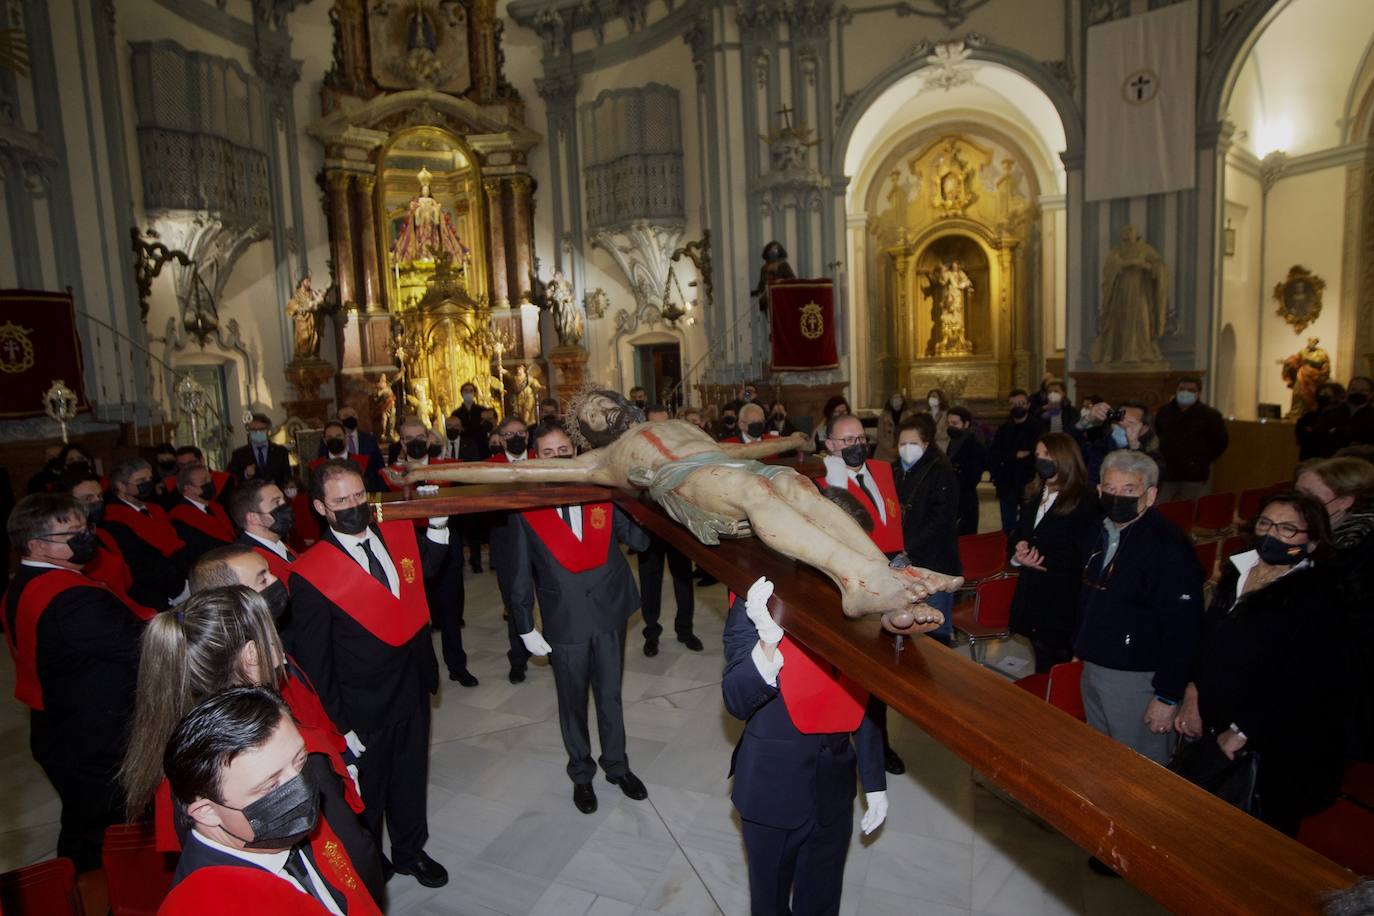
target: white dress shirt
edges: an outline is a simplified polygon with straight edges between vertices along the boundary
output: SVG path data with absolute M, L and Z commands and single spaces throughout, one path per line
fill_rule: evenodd
M 265 548 L 278 555 L 280 558 L 289 562 L 289 559 L 286 546 L 283 541 L 279 540 L 274 541 L 263 538 L 245 529 L 244 533 Z
M 372 552 L 380 563 L 388 579 L 389 588 L 394 597 L 399 597 L 399 580 L 395 565 L 384 545 L 369 529 L 358 535 L 345 534 L 331 527 L 331 531 L 349 555 L 357 561 L 365 572 L 371 575 L 368 558 L 362 547 L 363 543 L 369 543 Z
M 515 463 L 521 461 L 528 460 L 528 456 L 527 452 L 522 452 L 517 454 L 513 454 L 506 450 L 505 454 L 508 463 Z
M 1042 495 L 1036 515 L 1034 528 L 1038 526 L 1049 511 L 1057 499 L 1058 491 L 1049 489 L 1047 486 Z
M 1259 561 L 1258 551 L 1253 549 L 1235 555 L 1230 558 L 1232 563 L 1239 571 L 1233 608 L 1244 594 L 1245 585 L 1254 568 Z M 1293 572 L 1312 566 L 1311 560 L 1306 558 L 1289 567 L 1278 576 L 1275 581 Z
M 583 540 L 583 514 L 581 505 L 559 506 L 555 510 L 558 514 L 561 521 L 565 508 L 569 515 L 569 519 L 568 523 L 571 528 L 574 535 L 579 541 Z
M 856 469 L 845 467 L 849 480 L 858 483 L 858 475 L 862 473 L 864 478 L 862 487 L 874 504 L 879 514 L 881 522 L 885 524 L 887 520 L 885 503 L 873 474 L 865 467 Z
M 183 498 L 194 506 L 204 514 L 210 514 L 208 508 L 207 503 L 201 501 L 183 494 Z
M 294 878 L 285 871 L 284 867 L 290 851 L 286 850 L 275 853 L 260 853 L 237 849 L 221 844 L 205 836 L 198 831 L 192 830 L 191 835 L 198 841 L 212 849 L 241 860 L 268 871 L 288 883 L 299 892 L 308 893 Z M 316 895 L 328 912 L 343 916 L 332 895 L 315 868 L 309 856 L 302 855 L 301 859 L 310 878 L 315 887 Z

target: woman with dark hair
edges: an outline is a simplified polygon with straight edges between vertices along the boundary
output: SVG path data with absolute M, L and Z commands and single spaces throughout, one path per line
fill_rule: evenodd
M 1094 546 L 1100 518 L 1098 502 L 1076 440 L 1066 432 L 1042 433 L 1035 446 L 1035 477 L 1027 487 L 1015 534 L 1012 562 L 1020 571 L 1011 611 L 1011 629 L 1029 639 L 1034 653 L 1036 672 L 1047 672 L 1055 664 L 1070 660 L 1082 574 Z
M 921 411 L 903 420 L 898 433 L 898 458 L 891 464 L 902 515 L 903 546 L 909 560 L 917 566 L 952 575 L 961 575 L 962 569 L 957 547 L 958 479 L 946 456 L 935 443 L 935 422 L 930 414 Z M 945 623 L 928 635 L 949 646 L 952 638 L 951 614 L 954 597 L 953 592 L 930 595 L 927 603 L 945 615 Z
M 829 437 L 828 427 L 837 417 L 851 414 L 849 402 L 842 395 L 834 395 L 825 402 L 823 409 L 823 420 L 820 426 L 813 432 L 813 441 L 817 454 L 826 452 L 825 440 Z
M 1294 491 L 1270 495 L 1247 526 L 1256 546 L 1229 559 L 1204 618 L 1201 644 L 1174 728 L 1185 736 L 1215 743 L 1219 752 L 1232 760 L 1242 750 L 1257 754 L 1260 819 L 1286 834 L 1295 836 L 1302 818 L 1320 810 L 1334 800 L 1342 774 L 1343 714 L 1340 668 L 1333 663 L 1327 642 L 1309 635 L 1339 632 L 1339 614 L 1326 568 L 1332 554 L 1330 530 L 1325 510 L 1317 501 Z
M 987 453 L 974 428 L 973 414 L 963 406 L 949 408 L 946 420 L 949 443 L 945 453 L 958 478 L 958 505 L 957 536 L 978 533 L 980 511 L 977 488 L 987 469 Z
M 933 388 L 928 391 L 927 398 L 927 406 L 936 426 L 935 444 L 944 452 L 948 451 L 950 440 L 947 429 L 947 424 L 950 411 L 950 401 L 943 389 Z

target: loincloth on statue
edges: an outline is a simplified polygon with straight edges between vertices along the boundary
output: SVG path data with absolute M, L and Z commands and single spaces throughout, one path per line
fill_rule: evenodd
M 752 533 L 747 519 L 726 518 L 709 512 L 676 492 L 694 472 L 707 468 L 729 468 L 744 471 L 771 481 L 781 476 L 796 473 L 792 468 L 780 465 L 768 465 L 755 460 L 734 458 L 717 451 L 706 451 L 671 461 L 655 469 L 640 466 L 629 469 L 628 480 L 635 485 L 645 488 L 651 497 L 675 520 L 687 528 L 703 544 L 718 545 L 721 537 L 745 537 Z

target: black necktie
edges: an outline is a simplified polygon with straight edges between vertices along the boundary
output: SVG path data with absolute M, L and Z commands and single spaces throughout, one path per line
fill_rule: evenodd
M 265 452 L 260 446 L 256 451 L 256 462 L 259 467 L 265 467 L 266 463 Z
M 871 494 L 867 491 L 865 481 L 865 476 L 862 472 L 858 472 L 855 477 L 857 483 L 860 489 L 866 497 L 871 497 Z
M 558 510 L 564 522 L 571 528 L 571 520 L 570 511 L 568 506 L 560 506 Z
M 326 903 L 319 893 L 305 866 L 304 855 L 300 847 L 291 850 L 283 866 L 283 870 L 299 884 L 307 894 L 327 907 Z M 340 899 L 340 895 L 321 878 L 322 883 L 329 888 L 331 896 L 341 912 L 347 912 L 346 902 Z
M 390 583 L 384 567 L 371 548 L 370 538 L 360 541 L 361 548 L 366 556 L 369 572 L 388 592 L 391 588 Z

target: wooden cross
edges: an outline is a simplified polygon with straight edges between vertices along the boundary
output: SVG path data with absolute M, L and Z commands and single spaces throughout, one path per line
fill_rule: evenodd
M 794 110 L 789 106 L 786 105 L 777 112 L 777 113 L 783 116 L 785 123 L 785 128 L 789 129 L 792 127 L 790 117 Z

